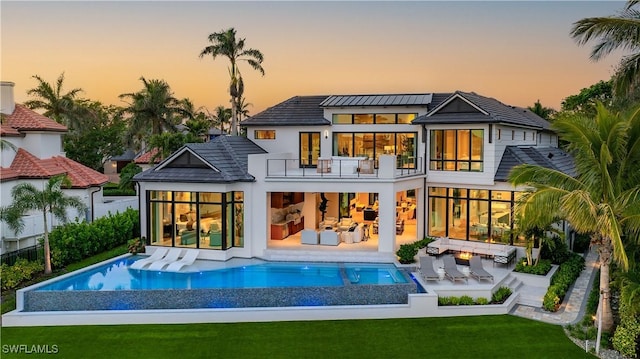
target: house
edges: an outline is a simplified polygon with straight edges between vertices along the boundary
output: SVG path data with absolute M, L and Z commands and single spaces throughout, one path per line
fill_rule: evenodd
M 88 209 L 87 213 L 79 213 L 69 208 L 68 219 L 92 219 L 96 203 L 102 202 L 102 185 L 107 182 L 107 176 L 65 157 L 62 146 L 62 137 L 67 131 L 66 127 L 14 101 L 13 91 L 14 83 L 2 81 L 1 86 L 1 105 L 2 121 L 0 125 L 0 138 L 14 145 L 17 149 L 3 148 L 0 166 L 0 192 L 2 207 L 12 204 L 11 190 L 17 185 L 26 182 L 41 188 L 52 176 L 66 174 L 71 180 L 71 188 L 64 190 L 67 195 L 80 197 Z M 0 254 L 35 245 L 44 231 L 44 224 L 41 213 L 34 212 L 24 217 L 24 230 L 20 233 L 12 232 L 5 223 L 1 223 Z M 48 222 L 50 229 L 59 224 L 53 217 Z
M 520 193 L 506 181 L 509 170 L 519 163 L 534 163 L 571 173 L 573 162 L 558 146 L 558 138 L 550 129 L 549 123 L 526 109 L 506 105 L 495 99 L 468 92 L 458 91 L 451 93 L 303 96 L 293 97 L 241 122 L 248 138 L 220 136 L 208 143 L 188 145 L 134 178 L 140 183 L 142 231 L 151 245 L 201 248 L 201 258 L 224 260 L 234 257 L 259 257 L 269 259 L 288 259 L 393 261 L 398 246 L 431 235 L 471 241 L 498 242 L 524 246 L 514 234 L 513 206 Z

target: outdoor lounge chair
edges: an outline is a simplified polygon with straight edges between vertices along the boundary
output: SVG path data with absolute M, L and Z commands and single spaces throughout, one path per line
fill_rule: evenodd
M 432 256 L 422 256 L 418 259 L 420 259 L 420 265 L 419 269 L 422 276 L 426 281 L 433 280 L 439 281 L 440 277 L 436 271 L 434 270 Z
M 163 258 L 167 253 L 169 249 L 164 247 L 162 248 L 158 248 L 149 256 L 145 258 L 136 261 L 129 267 L 132 269 L 142 269 L 148 265 Z
M 480 281 L 483 279 L 491 280 L 493 283 L 494 277 L 484 269 L 482 263 L 480 256 L 472 256 L 470 259 L 470 275 Z
M 443 257 L 444 268 L 445 272 L 445 277 L 446 277 L 453 282 L 457 280 L 463 280 L 468 283 L 468 278 L 462 273 L 458 269 L 454 257 L 450 255 L 447 255 Z
M 182 267 L 192 265 L 197 258 L 199 254 L 199 250 L 188 250 L 184 256 L 179 260 L 169 264 L 165 269 L 167 271 L 174 272 L 178 272 Z
M 152 263 L 151 264 L 148 268 L 150 270 L 160 270 L 171 263 L 176 262 L 181 254 L 182 250 L 181 248 L 171 248 L 168 254 L 163 258 Z

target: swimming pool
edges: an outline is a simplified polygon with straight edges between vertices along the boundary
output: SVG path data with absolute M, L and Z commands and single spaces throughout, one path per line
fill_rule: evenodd
M 108 262 L 57 280 L 48 281 L 24 293 L 24 311 L 115 310 L 213 308 L 349 305 L 394 304 L 407 302 L 409 293 L 416 293 L 416 286 L 407 273 L 390 263 L 260 262 L 247 265 L 227 266 L 216 269 L 179 273 L 129 269 L 130 264 L 141 257 L 129 256 Z

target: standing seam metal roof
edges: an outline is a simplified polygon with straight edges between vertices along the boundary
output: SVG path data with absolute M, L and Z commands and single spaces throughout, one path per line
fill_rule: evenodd
M 432 95 L 427 93 L 422 94 L 398 94 L 382 95 L 378 94 L 366 95 L 333 95 L 328 97 L 320 103 L 320 107 L 338 107 L 361 106 L 427 106 L 431 103 Z

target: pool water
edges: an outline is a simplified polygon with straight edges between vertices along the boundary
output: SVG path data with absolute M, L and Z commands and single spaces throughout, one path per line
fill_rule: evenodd
M 269 262 L 193 272 L 174 273 L 158 271 L 129 269 L 130 264 L 143 257 L 133 256 L 113 261 L 97 267 L 35 289 L 35 291 L 98 291 L 184 289 L 253 288 L 292 287 L 325 287 L 350 285 L 383 285 L 404 283 L 408 282 L 404 275 L 391 263 L 372 264 L 368 263 L 353 263 Z

